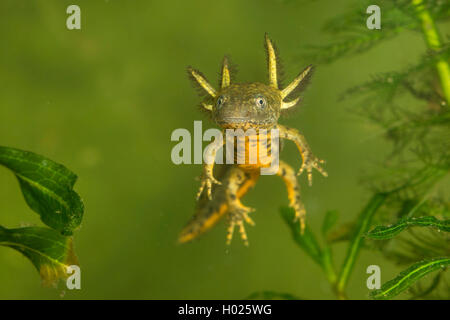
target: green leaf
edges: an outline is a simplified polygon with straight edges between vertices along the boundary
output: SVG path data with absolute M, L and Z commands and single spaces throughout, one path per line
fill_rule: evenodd
M 442 257 L 444 258 L 439 258 L 421 261 L 413 265 L 407 269 L 403 271 L 395 278 L 389 281 L 382 285 L 380 289 L 372 291 L 370 294 L 371 298 L 379 300 L 384 300 L 392 298 L 410 287 L 414 283 L 421 278 L 427 274 L 436 270 L 447 267 L 450 263 L 450 258 Z
M 372 219 L 374 215 L 387 198 L 389 194 L 383 193 L 376 193 L 369 201 L 366 206 L 362 211 L 359 216 L 351 240 L 339 277 L 337 288 L 338 292 L 344 292 L 345 287 L 347 283 L 352 270 L 355 263 L 364 239 L 363 236 L 367 231 L 370 226 Z
M 246 300 L 261 300 L 259 299 L 266 300 L 304 300 L 300 298 L 288 293 L 282 293 L 271 291 L 260 291 L 262 292 L 257 292 L 253 293 L 246 298 Z
M 322 234 L 323 234 L 325 238 L 336 223 L 339 215 L 337 211 L 333 210 L 334 211 L 327 211 L 322 224 Z
M 84 210 L 83 204 L 79 196 L 73 189 L 77 176 L 65 167 L 46 158 L 31 152 L 0 146 L 0 163 L 14 172 L 19 182 L 22 192 L 27 203 L 32 210 L 39 214 L 43 223 L 65 235 L 71 235 L 74 229 L 80 225 Z
M 303 236 L 300 232 L 300 224 L 298 220 L 294 222 L 295 216 L 295 212 L 292 208 L 288 207 L 284 207 L 280 210 L 282 216 L 289 227 L 290 227 L 292 236 L 295 242 L 317 263 L 321 266 L 325 273 L 328 279 L 331 283 L 335 283 L 336 277 L 334 269 L 332 264 L 331 251 L 329 247 L 325 246 L 324 250 L 322 250 L 310 228 L 309 228 L 307 224 Z
M 32 227 L 9 229 L 0 226 L 0 245 L 6 246 L 14 249 L 18 251 L 28 258 L 33 264 L 40 274 L 43 284 L 47 286 L 55 284 L 58 280 L 67 278 L 66 268 L 71 265 L 78 265 L 78 261 L 73 249 L 72 237 L 63 236 L 58 232 L 49 228 L 39 227 Z
M 407 218 L 399 220 L 399 222 L 390 226 L 378 226 L 366 234 L 367 237 L 374 239 L 390 239 L 397 235 L 405 229 L 409 227 L 414 226 L 431 227 L 436 228 L 441 231 L 450 232 L 450 220 L 439 220 L 432 216 L 424 216 L 426 217 L 411 218 Z
M 334 210 L 335 211 L 327 211 L 324 218 L 322 225 L 322 230 L 321 228 L 323 238 L 325 239 L 325 243 L 322 252 L 322 265 L 328 279 L 330 283 L 334 285 L 336 283 L 337 277 L 333 266 L 332 257 L 332 251 L 330 245 L 331 244 L 328 240 L 328 235 L 336 223 L 338 219 L 338 212 Z
M 291 208 L 287 207 L 283 207 L 280 211 L 283 218 L 290 228 L 292 233 L 292 236 L 295 242 L 310 255 L 312 259 L 320 265 L 322 265 L 322 254 L 321 249 L 312 232 L 308 226 L 306 226 L 303 236 L 300 232 L 300 225 L 299 221 L 294 221 L 295 215 L 295 211 Z

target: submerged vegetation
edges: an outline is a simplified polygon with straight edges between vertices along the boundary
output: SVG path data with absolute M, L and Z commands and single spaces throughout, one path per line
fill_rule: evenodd
M 65 167 L 35 153 L 0 146 L 0 164 L 11 170 L 17 179 L 26 202 L 33 211 L 40 215 L 41 221 L 49 227 L 25 227 L 8 229 L 0 225 L 0 245 L 12 248 L 20 252 L 30 260 L 40 274 L 43 285 L 48 286 L 57 284 L 58 280 L 68 278 L 67 267 L 73 265 L 78 265 L 78 261 L 73 249 L 72 233 L 80 224 L 82 220 L 84 209 L 83 203 L 79 196 L 73 189 L 77 176 Z
M 339 298 L 379 298 L 444 299 L 450 296 L 448 262 L 450 256 L 449 225 L 449 96 L 448 63 L 450 56 L 449 32 L 450 2 L 445 0 L 373 0 L 324 1 L 312 10 L 301 10 L 305 0 L 294 8 L 277 1 L 235 1 L 215 7 L 205 2 L 138 2 L 140 3 L 84 1 L 82 9 L 88 19 L 80 32 L 65 29 L 65 4 L 57 1 L 35 2 L 29 7 L 10 0 L 0 2 L 5 13 L 2 39 L 9 44 L 2 52 L 2 71 L 4 82 L 0 112 L 3 144 L 32 145 L 44 155 L 58 150 L 60 156 L 73 156 L 72 160 L 83 173 L 83 196 L 91 199 L 90 227 L 83 230 L 83 255 L 90 263 L 86 286 L 76 296 L 83 298 L 209 298 L 241 296 L 260 290 L 248 298 L 281 299 L 299 299 L 324 294 L 320 281 L 309 290 L 279 294 L 260 287 L 280 263 L 274 259 L 265 264 L 237 263 L 237 259 L 252 262 L 255 256 L 244 250 L 228 255 L 223 253 L 223 239 L 220 235 L 191 248 L 174 248 L 174 239 L 193 201 L 192 172 L 177 168 L 168 160 L 166 132 L 192 125 L 192 101 L 182 68 L 187 61 L 211 63 L 211 52 L 247 52 L 249 39 L 265 32 L 280 33 L 303 49 L 304 39 L 317 19 L 329 14 L 337 16 L 326 23 L 323 30 L 332 40 L 329 44 L 307 47 L 301 63 L 314 63 L 320 71 L 323 65 L 378 48 L 386 61 L 394 54 L 383 45 L 405 35 L 423 45 L 421 56 L 387 72 L 376 74 L 344 92 L 340 98 L 352 106 L 351 115 L 356 114 L 377 128 L 378 138 L 393 148 L 385 160 L 370 169 L 366 185 L 333 190 L 332 198 L 340 198 L 339 203 L 318 203 L 328 208 L 353 207 L 352 191 L 360 187 L 368 202 L 353 212 L 321 211 L 312 214 L 323 219 L 322 228 L 316 230 L 307 225 L 303 236 L 293 222 L 294 212 L 288 208 L 280 210 L 287 227 L 274 228 L 267 222 L 267 232 L 274 232 L 273 238 L 282 239 L 285 231 L 291 231 L 293 242 L 308 255 Z M 16 149 L 0 147 L 0 171 L 6 174 L 4 190 L 22 191 L 31 210 L 7 210 L 21 204 L 6 204 L 0 215 L 0 252 L 31 260 L 46 284 L 65 275 L 65 265 L 77 264 L 71 234 L 82 223 L 83 204 L 74 191 L 75 175 L 49 159 Z M 17 261 L 1 261 L 1 297 L 51 298 L 55 294 L 28 284 L 28 275 L 10 278 Z M 360 253 L 374 252 L 373 257 L 386 256 L 380 263 L 398 265 L 398 273 L 389 278 L 382 269 L 382 286 L 379 291 L 366 289 L 365 283 L 355 283 L 362 263 Z M 294 280 L 288 272 L 279 273 L 275 282 L 281 286 L 305 286 L 312 275 L 300 272 L 302 265 L 296 265 Z M 367 6 L 374 3 L 381 7 L 381 30 L 367 30 Z M 27 211 L 37 213 L 43 220 L 36 226 L 23 228 L 6 221 L 17 221 L 14 215 L 25 218 Z M 351 2 L 358 5 L 341 14 L 333 13 L 334 8 L 345 6 Z M 255 201 L 274 207 L 271 197 L 261 194 Z M 354 149 L 357 144 L 346 134 L 338 137 Z M 312 137 L 324 131 L 322 125 L 310 125 Z M 242 64 L 252 65 L 254 55 L 242 54 Z M 352 60 L 358 75 L 369 66 Z M 322 108 L 341 117 L 342 111 L 327 105 Z M 250 248 L 265 253 L 272 247 L 261 245 Z M 351 161 L 346 162 L 341 173 L 357 166 Z M 260 254 L 255 262 L 264 262 L 270 257 Z M 101 280 L 118 279 L 113 287 Z M 342 73 L 341 83 L 352 81 Z M 334 139 L 326 139 L 331 147 L 335 145 Z M 291 257 L 290 249 L 280 256 Z M 354 214 L 356 221 L 344 221 Z M 316 77 L 316 83 L 329 81 Z M 361 136 L 359 126 L 354 135 Z M 125 270 L 125 277 L 117 276 Z
M 338 217 L 334 210 L 325 215 L 322 228 L 322 248 L 313 232 L 307 227 L 305 234 L 300 236 L 298 225 L 292 222 L 293 212 L 288 208 L 280 210 L 292 233 L 294 241 L 321 267 L 338 298 L 347 299 L 346 288 L 361 249 L 378 250 L 391 261 L 406 268 L 398 276 L 369 293 L 372 299 L 390 299 L 407 290 L 411 299 L 450 299 L 450 280 L 446 268 L 450 263 L 450 204 L 448 196 L 448 175 L 450 168 L 450 42 L 439 34 L 438 23 L 448 21 L 450 17 L 450 2 L 437 0 L 391 0 L 377 2 L 381 9 L 381 30 L 369 30 L 366 26 L 366 9 L 372 1 L 359 1 L 358 8 L 353 8 L 327 22 L 324 27 L 324 32 L 333 35 L 338 41 L 325 46 L 309 46 L 305 54 L 305 59 L 316 64 L 331 63 L 345 56 L 363 53 L 387 40 L 407 32 L 413 32 L 422 35 L 426 46 L 422 58 L 405 69 L 375 75 L 367 82 L 347 90 L 341 98 L 358 102 L 352 111 L 379 127 L 384 138 L 392 144 L 392 151 L 381 168 L 366 178 L 371 183 L 366 188 L 373 194 L 354 223 L 334 227 Z M 347 253 L 339 272 L 335 270 L 332 253 L 333 244 L 339 241 L 348 241 Z M 272 293 L 268 296 L 278 297 L 291 296 Z M 432 273 L 433 277 L 424 277 Z

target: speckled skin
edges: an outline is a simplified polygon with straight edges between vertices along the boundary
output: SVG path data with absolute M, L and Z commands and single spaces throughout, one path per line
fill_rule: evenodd
M 231 84 L 218 92 L 218 97 L 215 105 L 212 110 L 212 118 L 221 128 L 240 128 L 244 129 L 253 128 L 272 128 L 277 122 L 281 112 L 281 97 L 279 91 L 268 85 L 260 83 L 245 83 L 241 84 Z M 259 107 L 254 101 L 260 97 L 264 97 L 267 103 L 265 108 Z M 217 107 L 217 100 L 222 97 L 223 101 L 220 108 Z
M 269 73 L 269 84 L 255 83 L 232 84 L 227 57 L 223 62 L 219 90 L 214 89 L 200 72 L 192 68 L 188 68 L 189 77 L 208 95 L 202 104 L 205 109 L 222 129 L 241 129 L 245 130 L 254 129 L 256 133 L 245 139 L 246 149 L 260 141 L 266 141 L 270 152 L 270 135 L 262 135 L 261 130 L 278 129 L 280 139 L 292 140 L 297 146 L 303 159 L 302 165 L 297 175 L 306 170 L 310 185 L 312 181 L 312 170 L 316 169 L 326 177 L 327 173 L 320 166 L 324 161 L 314 156 L 305 139 L 296 129 L 288 128 L 277 123 L 282 111 L 294 107 L 299 102 L 299 98 L 292 97 L 308 76 L 311 70 L 311 65 L 302 71 L 289 85 L 282 89 L 279 88 L 278 60 L 275 47 L 266 34 L 265 43 Z M 254 186 L 260 175 L 260 168 L 264 166 L 262 159 L 258 159 L 257 163 L 248 163 L 246 158 L 246 162 L 242 164 L 223 165 L 214 177 L 214 162 L 204 164 L 200 190 L 197 195 L 198 202 L 195 215 L 180 234 L 179 242 L 186 242 L 193 239 L 210 228 L 226 214 L 229 222 L 227 238 L 227 243 L 231 243 L 234 227 L 238 227 L 244 243 L 248 244 L 244 223 L 255 224 L 248 214 L 254 210 L 243 205 L 240 200 L 250 188 Z M 282 178 L 287 188 L 290 206 L 294 208 L 303 234 L 305 226 L 305 209 L 300 199 L 300 189 L 294 169 L 280 159 L 279 167 L 276 174 Z M 210 155 L 214 160 L 217 151 L 221 148 L 222 144 L 216 144 Z M 289 97 L 291 101 L 285 101 Z

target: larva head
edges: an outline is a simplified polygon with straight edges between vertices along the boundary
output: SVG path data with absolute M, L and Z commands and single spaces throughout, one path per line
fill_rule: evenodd
M 212 107 L 212 117 L 218 125 L 224 128 L 246 128 L 251 127 L 268 128 L 276 124 L 280 115 L 280 110 L 282 101 L 279 90 L 267 85 L 260 83 L 246 83 L 242 84 L 231 84 L 217 92 L 217 96 L 214 100 L 214 104 Z
M 249 83 L 237 84 L 231 83 L 231 74 L 228 60 L 225 56 L 221 70 L 220 86 L 219 90 L 214 89 L 200 72 L 192 68 L 188 68 L 189 75 L 194 82 L 208 96 L 202 104 L 218 125 L 224 128 L 233 128 L 264 127 L 268 128 L 276 124 L 282 111 L 292 108 L 299 102 L 300 98 L 295 98 L 286 102 L 286 98 L 296 92 L 306 83 L 311 73 L 312 68 L 310 65 L 296 77 L 288 86 L 283 89 L 279 89 L 279 73 L 280 67 L 275 47 L 266 34 L 265 39 L 265 46 L 267 54 L 267 62 L 269 73 L 269 84 L 255 83 Z

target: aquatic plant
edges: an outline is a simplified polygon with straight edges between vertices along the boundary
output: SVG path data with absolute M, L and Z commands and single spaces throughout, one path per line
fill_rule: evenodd
M 450 294 L 447 267 L 450 263 L 450 209 L 448 194 L 448 175 L 450 168 L 450 41 L 442 38 L 437 24 L 450 19 L 450 2 L 437 0 L 391 0 L 377 2 L 382 12 L 382 27 L 378 30 L 369 30 L 366 26 L 366 9 L 373 1 L 358 1 L 357 7 L 333 18 L 324 25 L 323 31 L 334 36 L 337 42 L 319 46 L 308 46 L 303 55 L 306 61 L 319 65 L 333 62 L 345 56 L 354 55 L 367 51 L 400 34 L 412 32 L 422 35 L 427 46 L 422 58 L 405 69 L 374 75 L 371 80 L 347 90 L 340 98 L 358 102 L 351 110 L 380 128 L 380 134 L 392 144 L 392 152 L 379 169 L 365 179 L 371 182 L 364 188 L 373 194 L 354 222 L 335 227 L 338 217 L 337 211 L 327 212 L 322 225 L 323 246 L 319 244 L 318 238 L 308 226 L 304 235 L 299 234 L 299 225 L 292 222 L 293 211 L 285 207 L 280 212 L 291 230 L 294 241 L 321 267 L 338 298 L 347 299 L 346 289 L 361 250 L 378 250 L 394 263 L 405 266 L 404 271 L 369 294 L 372 299 L 390 299 L 405 291 L 409 292 L 412 299 L 440 298 L 448 300 Z M 347 254 L 338 272 L 335 268 L 332 255 L 333 245 L 340 241 L 348 242 Z M 255 294 L 250 297 L 293 297 L 293 295 L 267 291 L 262 295 Z M 433 272 L 434 278 L 424 277 Z
M 42 222 L 49 227 L 23 227 L 9 229 L 0 225 L 0 245 L 15 249 L 29 259 L 40 274 L 43 285 L 47 286 L 54 285 L 60 280 L 68 277 L 67 267 L 78 264 L 78 260 L 74 252 L 72 233 L 81 223 L 84 211 L 84 206 L 80 196 L 72 189 L 78 177 L 65 167 L 49 159 L 31 152 L 0 146 L 0 164 L 12 171 L 17 179 L 25 200 L 29 207 L 40 216 Z

